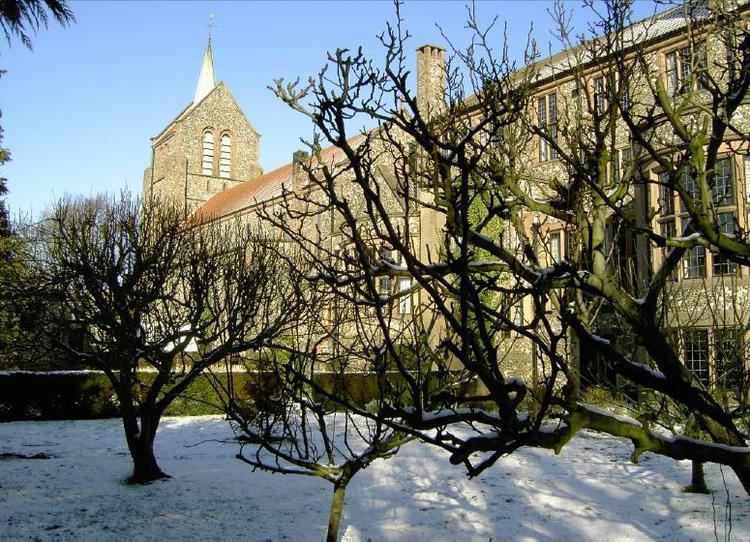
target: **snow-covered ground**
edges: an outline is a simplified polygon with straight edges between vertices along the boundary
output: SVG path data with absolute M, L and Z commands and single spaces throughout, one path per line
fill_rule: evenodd
M 414 540 L 450 541 L 561 540 L 724 540 L 729 530 L 727 502 L 731 505 L 731 540 L 750 540 L 750 503 L 732 473 L 716 466 L 707 466 L 708 483 L 715 491 L 713 495 L 684 494 L 680 488 L 689 481 L 690 465 L 646 454 L 638 465 L 630 463 L 627 443 L 588 433 L 574 440 L 558 457 L 545 450 L 525 450 L 503 460 L 479 478 L 468 481 L 460 467 L 451 467 L 443 453 L 420 443 L 408 444 L 395 458 L 375 463 L 351 482 L 341 530 L 344 541 Z M 179 539 L 273 541 L 286 540 L 313 541 L 324 539 L 331 486 L 320 479 L 255 472 L 233 457 L 238 449 L 226 422 L 217 417 L 166 418 L 157 437 L 157 452 L 161 465 L 174 478 L 142 487 L 124 485 L 131 466 L 118 420 L 46 422 L 17 422 L 0 424 L 0 454 L 53 455 L 51 459 L 19 459 L 0 456 L 0 540 L 172 540 Z

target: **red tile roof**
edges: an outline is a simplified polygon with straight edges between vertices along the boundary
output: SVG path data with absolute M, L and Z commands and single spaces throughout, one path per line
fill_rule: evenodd
M 217 219 L 252 207 L 281 195 L 284 189 L 292 190 L 292 180 L 293 164 L 289 163 L 261 176 L 251 179 L 217 194 L 206 202 L 193 213 L 191 220 L 203 221 Z M 331 146 L 321 150 L 321 160 L 328 164 L 334 164 L 340 162 L 345 156 L 343 150 L 335 146 Z M 348 140 L 349 145 L 356 148 L 364 141 L 365 136 L 361 134 Z

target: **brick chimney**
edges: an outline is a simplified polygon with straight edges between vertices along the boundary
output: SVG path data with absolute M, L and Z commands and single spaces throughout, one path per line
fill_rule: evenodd
M 427 120 L 442 111 L 445 106 L 444 94 L 445 90 L 445 50 L 433 45 L 427 44 L 417 48 L 417 104 L 420 112 Z

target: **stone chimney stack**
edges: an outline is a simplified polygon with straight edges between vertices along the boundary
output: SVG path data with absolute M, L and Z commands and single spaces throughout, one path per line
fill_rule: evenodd
M 303 166 L 304 162 L 309 159 L 309 154 L 301 149 L 293 153 L 292 164 L 292 187 L 295 192 L 297 192 L 304 186 L 308 184 L 308 175 Z
M 444 94 L 445 90 L 445 50 L 433 45 L 427 44 L 417 48 L 417 104 L 420 112 L 427 120 L 442 111 L 445 106 Z

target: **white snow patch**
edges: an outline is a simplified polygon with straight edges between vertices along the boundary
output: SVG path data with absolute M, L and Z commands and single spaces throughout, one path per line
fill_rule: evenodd
M 611 418 L 623 423 L 634 425 L 638 427 L 642 427 L 641 422 L 629 416 L 619 415 L 605 409 L 590 404 L 579 402 L 577 404 L 587 410 L 593 413 Z
M 638 465 L 628 461 L 632 449 L 626 441 L 585 432 L 568 444 L 557 457 L 549 450 L 524 449 L 504 459 L 477 478 L 468 480 L 462 468 L 451 466 L 445 453 L 419 442 L 408 443 L 394 459 L 376 462 L 355 477 L 349 487 L 340 534 L 347 542 L 429 540 L 433 541 L 542 540 L 597 541 L 714 540 L 714 517 L 719 538 L 729 530 L 725 518 L 728 491 L 732 512 L 732 540 L 750 540 L 750 503 L 730 469 L 722 469 L 728 483 L 725 491 L 719 466 L 706 464 L 707 482 L 716 495 L 685 494 L 680 489 L 690 481 L 690 464 L 645 453 Z M 312 541 L 324 539 L 332 485 L 311 477 L 275 475 L 256 471 L 234 458 L 238 450 L 227 422 L 218 417 L 164 418 L 155 443 L 160 465 L 174 478 L 137 488 L 123 483 L 131 468 L 119 420 L 0 423 L 0 453 L 51 454 L 55 457 L 45 460 L 0 459 L 0 538 L 7 540 L 273 540 Z

